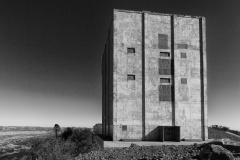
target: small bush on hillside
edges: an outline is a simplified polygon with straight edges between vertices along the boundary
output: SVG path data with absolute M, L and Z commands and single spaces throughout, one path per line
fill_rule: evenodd
M 98 123 L 94 125 L 93 128 L 93 133 L 96 134 L 102 134 L 102 124 L 100 123 Z
M 92 132 L 88 129 L 75 129 L 70 137 L 69 136 L 70 141 L 74 142 L 76 146 L 76 150 L 75 151 L 77 155 L 80 153 L 85 153 L 91 151 L 93 149 L 94 149 L 92 136 Z
M 67 140 L 72 134 L 74 130 L 74 128 L 71 128 L 69 127 L 65 129 L 61 135 L 61 137 L 62 139 Z
M 55 124 L 53 128 L 53 132 L 54 132 L 56 139 L 58 137 L 58 133 L 61 131 L 61 127 L 57 124 Z
M 216 130 L 227 131 L 229 131 L 229 127 L 223 126 L 219 125 L 221 126 L 215 125 L 214 125 L 210 126 L 210 127 Z

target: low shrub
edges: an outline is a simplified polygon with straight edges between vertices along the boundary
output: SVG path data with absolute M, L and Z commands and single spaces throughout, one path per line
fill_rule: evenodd
M 81 153 L 85 153 L 91 151 L 95 149 L 93 144 L 92 133 L 89 129 L 75 129 L 72 134 L 69 138 L 70 141 L 75 143 L 76 146 L 75 153 L 77 155 Z
M 93 128 L 93 133 L 96 134 L 102 134 L 102 124 L 100 123 L 98 123 L 94 125 Z
M 68 140 L 67 141 L 63 141 L 60 139 L 55 139 L 55 137 L 46 137 L 48 138 L 40 139 L 36 139 L 32 144 L 30 152 L 32 157 L 35 159 L 44 160 L 46 159 L 57 160 L 72 159 L 73 152 L 75 148 L 75 147 L 74 143 Z
M 229 127 L 218 125 L 220 126 L 216 125 L 213 125 L 209 127 L 212 128 L 216 130 L 227 131 L 229 131 Z
M 61 137 L 62 139 L 67 140 L 72 134 L 74 130 L 74 128 L 71 128 L 69 127 L 65 129 L 61 135 Z
M 48 159 L 55 160 L 59 160 L 72 159 L 82 153 L 86 153 L 91 151 L 100 149 L 100 148 L 95 141 L 94 143 L 92 137 L 92 132 L 88 129 L 81 129 L 67 128 L 62 133 L 60 138 L 55 138 L 54 135 L 49 136 L 44 138 L 37 138 L 32 140 L 31 143 L 31 148 L 30 152 L 33 159 L 43 160 Z

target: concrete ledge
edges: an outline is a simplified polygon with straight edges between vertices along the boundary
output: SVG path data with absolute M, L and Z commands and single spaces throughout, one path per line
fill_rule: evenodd
M 201 142 L 203 140 L 201 139 L 184 139 L 184 141 L 189 142 Z
M 131 139 L 128 139 L 128 141 L 114 141 L 103 140 L 100 136 L 96 135 L 94 135 L 94 140 L 99 144 L 102 149 L 106 148 L 121 147 L 131 147 L 129 146 L 133 143 L 140 146 L 153 146 L 170 145 L 193 145 L 195 143 L 200 144 L 207 143 L 213 140 L 208 139 L 210 140 L 207 141 L 189 141 L 182 141 L 178 142 L 168 141 L 161 142 L 153 141 L 135 141 L 138 139 L 133 139 L 133 141 L 129 141 Z M 236 151 L 238 151 L 237 149 Z
M 139 139 L 123 139 L 120 141 L 129 142 L 139 142 L 143 140 Z

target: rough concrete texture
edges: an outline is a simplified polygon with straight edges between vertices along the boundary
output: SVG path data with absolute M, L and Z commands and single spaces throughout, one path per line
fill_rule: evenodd
M 106 44 L 103 59 L 103 96 L 103 135 L 111 137 L 113 141 L 124 139 L 137 139 L 151 141 L 159 140 L 158 126 L 180 126 L 180 139 L 195 139 L 208 140 L 207 119 L 207 86 L 206 53 L 206 34 L 205 19 L 200 17 L 181 16 L 173 15 L 159 14 L 148 12 L 139 12 L 118 10 L 114 10 L 113 23 L 109 32 L 108 40 Z M 172 95 L 172 100 L 164 101 L 160 100 L 160 93 L 159 89 L 160 85 L 166 85 L 160 83 L 160 78 L 170 78 L 170 84 L 173 88 Z M 173 64 L 171 70 L 172 75 L 164 75 L 159 72 L 161 59 L 169 59 Z M 166 49 L 159 49 L 159 34 L 163 34 L 168 36 Z M 168 52 L 171 57 L 164 57 L 160 56 L 160 52 Z M 135 53 L 127 54 L 127 48 L 135 48 Z M 187 44 L 187 49 L 180 49 L 178 45 Z M 136 80 L 129 80 L 127 75 L 134 75 Z M 187 84 L 181 84 L 182 78 L 187 79 Z M 186 58 L 181 58 L 181 52 L 186 53 Z M 127 125 L 127 130 L 123 130 L 123 125 Z
M 178 142 L 174 142 L 170 141 L 166 142 L 156 142 L 150 141 L 134 142 L 130 142 L 114 141 L 102 141 L 104 142 L 104 146 L 103 146 L 104 148 L 121 147 L 131 147 L 129 146 L 133 143 L 136 144 L 140 146 L 154 146 L 171 145 L 176 145 L 174 146 L 183 145 L 193 145 L 194 143 L 201 144 L 207 143 L 211 141 L 192 142 L 188 142 L 184 141 Z
M 142 25 L 141 20 L 141 13 L 114 12 L 114 71 L 113 69 L 114 77 L 114 91 L 113 108 L 114 112 L 113 119 L 113 140 L 128 139 L 142 139 L 142 36 L 141 31 Z M 135 48 L 135 54 L 127 54 L 127 48 Z M 128 74 L 135 75 L 135 80 L 128 80 L 127 77 Z M 122 130 L 122 125 L 127 125 L 127 130 L 125 131 Z
M 201 102 L 200 63 L 200 51 L 199 46 L 200 48 L 199 27 L 199 20 L 195 18 L 190 18 L 180 17 L 174 16 L 174 40 L 175 44 L 174 53 L 174 69 L 175 73 L 174 77 L 175 81 L 175 115 L 176 125 L 181 127 L 181 139 L 201 139 L 202 130 L 201 121 Z M 188 44 L 188 49 L 179 49 L 177 44 Z M 180 56 L 181 52 L 185 52 L 187 54 L 187 58 L 181 58 Z M 181 84 L 181 78 L 187 78 L 187 84 Z
M 156 132 L 158 126 L 172 126 L 172 101 L 159 101 L 159 92 L 160 78 L 172 78 L 172 75 L 159 75 L 159 64 L 160 52 L 167 52 L 171 53 L 171 25 L 170 16 L 162 16 L 145 13 L 145 18 L 145 74 L 145 136 L 146 134 L 145 140 L 157 140 L 158 132 Z M 168 39 L 167 43 L 168 45 L 168 49 L 159 49 L 158 44 L 158 34 L 164 34 L 168 35 Z M 164 59 L 171 59 L 171 57 L 164 57 Z

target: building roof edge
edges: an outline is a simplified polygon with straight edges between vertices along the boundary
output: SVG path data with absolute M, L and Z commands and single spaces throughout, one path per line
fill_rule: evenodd
M 128 10 L 118 9 L 114 9 L 114 11 L 122 12 L 133 13 L 142 13 L 153 14 L 158 15 L 169 16 L 173 16 L 171 15 L 179 17 L 194 18 L 199 18 L 197 19 L 202 18 L 206 18 L 203 16 L 196 16 L 186 15 L 174 14 L 164 13 L 160 13 L 148 11 L 142 10 L 144 11 L 136 11 Z

